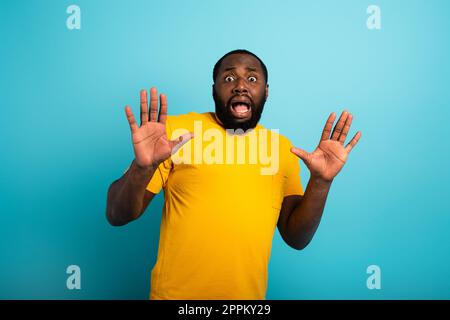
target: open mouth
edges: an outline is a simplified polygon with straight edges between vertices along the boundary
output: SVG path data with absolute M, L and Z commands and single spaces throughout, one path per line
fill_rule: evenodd
M 230 107 L 231 113 L 235 118 L 242 119 L 250 118 L 252 111 L 250 104 L 246 102 L 232 102 Z

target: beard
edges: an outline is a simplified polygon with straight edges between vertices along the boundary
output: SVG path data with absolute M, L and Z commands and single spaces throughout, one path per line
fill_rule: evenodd
M 216 115 L 221 122 L 224 128 L 229 129 L 235 130 L 240 129 L 244 131 L 255 128 L 259 121 L 261 117 L 264 107 L 266 100 L 265 96 L 259 105 L 254 105 L 253 100 L 250 106 L 251 110 L 251 115 L 250 119 L 244 121 L 240 121 L 233 116 L 230 111 L 230 103 L 220 100 L 214 88 L 213 93 L 213 97 L 215 104 L 215 111 Z

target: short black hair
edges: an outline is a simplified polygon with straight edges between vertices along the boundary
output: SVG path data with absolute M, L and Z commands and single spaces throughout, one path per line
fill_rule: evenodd
M 228 56 L 234 54 L 245 54 L 250 55 L 256 58 L 260 63 L 262 67 L 265 78 L 266 85 L 268 82 L 268 72 L 266 67 L 262 60 L 255 54 L 247 50 L 243 49 L 237 49 L 227 53 L 218 60 L 215 65 L 213 71 L 213 81 L 214 83 L 217 76 L 218 71 L 223 60 Z

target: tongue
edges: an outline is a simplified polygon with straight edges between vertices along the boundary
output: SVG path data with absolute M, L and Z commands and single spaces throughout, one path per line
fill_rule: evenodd
M 245 112 L 249 109 L 248 108 L 247 106 L 242 104 L 237 104 L 239 105 L 234 106 L 235 111 L 240 112 Z

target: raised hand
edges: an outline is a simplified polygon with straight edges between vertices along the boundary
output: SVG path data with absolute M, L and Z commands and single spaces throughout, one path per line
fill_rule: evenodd
M 311 153 L 309 153 L 299 148 L 291 147 L 291 152 L 301 158 L 310 171 L 312 177 L 318 178 L 327 181 L 332 181 L 342 168 L 344 165 L 352 148 L 357 144 L 361 136 L 361 132 L 359 130 L 348 144 L 344 148 L 344 143 L 350 128 L 353 116 L 346 111 L 344 111 L 341 115 L 332 133 L 330 133 L 337 115 L 334 112 L 330 114 L 323 130 L 321 139 L 317 148 Z
M 168 140 L 165 126 L 167 115 L 167 99 L 164 94 L 160 94 L 160 107 L 158 115 L 158 98 L 156 88 L 150 88 L 150 113 L 148 112 L 147 91 L 141 89 L 140 96 L 140 115 L 141 123 L 139 128 L 130 107 L 127 105 L 125 108 L 126 115 L 130 126 L 132 137 L 133 148 L 135 156 L 135 161 L 138 166 L 143 168 L 156 167 L 189 140 L 193 137 L 193 133 L 188 133 L 181 136 L 175 140 Z

